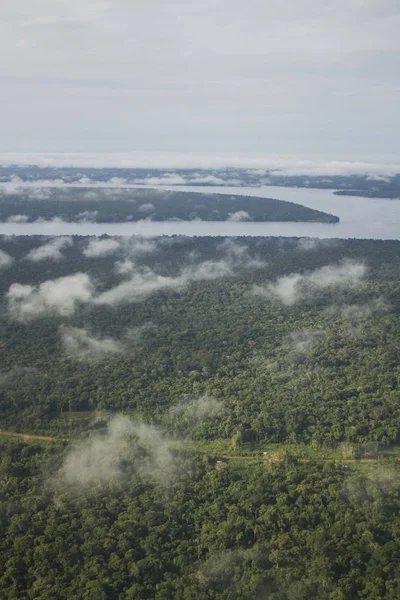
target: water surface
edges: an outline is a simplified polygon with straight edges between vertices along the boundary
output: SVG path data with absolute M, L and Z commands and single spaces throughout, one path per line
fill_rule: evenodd
M 146 220 L 138 222 L 114 223 L 92 223 L 88 222 L 68 223 L 56 220 L 49 222 L 21 223 L 0 223 L 0 234 L 29 235 L 132 235 L 154 236 L 163 235 L 208 236 L 270 236 L 336 238 L 400 239 L 400 201 L 389 199 L 335 196 L 332 190 L 326 190 L 303 188 L 291 188 L 267 186 L 259 187 L 234 187 L 162 186 L 162 189 L 211 193 L 219 193 L 268 197 L 291 201 L 322 211 L 339 216 L 340 222 L 335 224 L 278 222 L 268 223 L 238 222 L 215 222 L 187 221 L 155 222 Z

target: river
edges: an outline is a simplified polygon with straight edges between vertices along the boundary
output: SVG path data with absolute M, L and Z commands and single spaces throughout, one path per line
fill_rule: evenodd
M 183 222 L 154 222 L 146 220 L 138 222 L 117 223 L 65 222 L 56 220 L 47 222 L 21 223 L 0 223 L 0 234 L 29 235 L 100 235 L 104 234 L 119 236 L 136 234 L 146 236 L 171 235 L 202 236 L 270 236 L 332 238 L 400 239 L 400 200 L 382 199 L 333 195 L 334 190 L 325 190 L 305 188 L 291 188 L 267 186 L 259 187 L 224 187 L 162 186 L 162 189 L 211 193 L 235 194 L 277 198 L 294 202 L 339 216 L 341 221 L 337 224 L 276 222 L 271 223 L 235 222 L 203 222 L 199 221 Z

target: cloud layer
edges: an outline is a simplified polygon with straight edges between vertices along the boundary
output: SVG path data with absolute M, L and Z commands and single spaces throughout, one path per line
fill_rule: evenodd
M 0 14 L 2 29 L 0 52 L 8 59 L 2 71 L 1 113 L 8 116 L 2 134 L 3 150 L 77 151 L 127 150 L 131 148 L 181 151 L 206 150 L 248 152 L 333 154 L 374 152 L 381 155 L 397 152 L 399 35 L 400 8 L 397 1 L 387 0 L 321 2 L 317 0 L 258 1 L 220 0 L 206 3 L 149 1 L 139 2 L 92 0 L 83 3 L 76 0 L 37 0 L 34 11 L 28 0 L 1 3 Z
M 210 169 L 243 168 L 252 169 L 260 178 L 267 179 L 268 175 L 302 176 L 325 176 L 329 177 L 357 175 L 375 177 L 389 177 L 400 173 L 400 156 L 390 159 L 375 159 L 365 160 L 305 158 L 281 156 L 271 153 L 188 152 L 160 152 L 100 153 L 22 153 L 0 152 L 0 164 L 27 166 L 33 164 L 44 167 L 111 168 L 184 169 Z M 82 188 L 111 188 L 115 189 L 143 185 L 153 186 L 162 185 L 188 185 L 192 184 L 237 185 L 237 178 L 232 179 L 231 175 L 223 174 L 191 174 L 184 175 L 171 172 L 167 172 L 161 175 L 136 178 L 132 181 L 119 177 L 113 177 L 106 181 L 99 181 L 94 178 L 82 178 L 76 183 L 68 183 L 61 179 L 44 179 L 33 182 L 24 182 L 18 175 L 14 175 L 11 182 L 2 184 L 0 188 L 1 193 L 15 193 L 29 188 L 31 195 L 38 197 L 49 197 L 51 187 Z

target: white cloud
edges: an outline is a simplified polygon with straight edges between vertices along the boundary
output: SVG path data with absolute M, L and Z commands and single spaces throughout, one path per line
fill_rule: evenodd
M 7 220 L 7 222 L 14 223 L 24 223 L 28 221 L 29 219 L 30 218 L 26 215 L 18 214 L 10 216 Z
M 165 289 L 182 290 L 192 282 L 215 279 L 234 275 L 237 270 L 262 267 L 264 263 L 249 256 L 246 247 L 235 243 L 231 240 L 227 240 L 218 247 L 223 256 L 220 260 L 211 260 L 187 266 L 176 276 L 162 276 L 148 267 L 136 265 L 134 261 L 128 259 L 116 265 L 117 271 L 129 278 L 108 290 L 100 293 L 87 274 L 81 273 L 53 280 L 48 280 L 36 287 L 16 283 L 11 286 L 7 295 L 9 313 L 14 318 L 22 321 L 48 313 L 56 313 L 64 317 L 73 313 L 78 303 L 84 303 L 113 306 L 125 302 L 140 302 L 158 290 Z M 154 245 L 147 246 L 143 240 L 134 240 L 126 242 L 129 251 L 154 251 Z
M 17 320 L 23 321 L 39 317 L 45 314 L 58 314 L 62 316 L 67 316 L 73 313 L 78 303 L 83 303 L 88 302 L 92 299 L 94 291 L 94 287 L 88 275 L 83 273 L 75 273 L 77 274 L 46 281 L 38 286 L 24 285 L 16 283 L 11 285 L 6 296 L 8 303 L 8 309 L 11 316 Z
M 133 273 L 128 281 L 125 281 L 107 291 L 101 293 L 93 300 L 97 304 L 115 305 L 124 302 L 136 302 L 141 301 L 153 293 L 161 289 L 174 288 L 182 287 L 183 283 L 179 278 L 167 277 L 156 274 L 150 269 L 144 268 Z
M 8 254 L 5 252 L 1 250 L 0 251 L 0 269 L 3 268 L 5 268 L 11 265 L 14 259 Z
M 321 329 L 303 329 L 298 331 L 293 332 L 288 336 L 287 340 L 287 344 L 292 352 L 297 353 L 303 354 L 309 352 L 313 346 L 315 346 L 321 339 L 324 335 L 324 331 Z
M 312 296 L 315 289 L 321 289 L 336 285 L 345 284 L 356 284 L 363 278 L 367 270 L 364 264 L 358 263 L 350 260 L 346 260 L 336 265 L 328 265 L 304 274 L 296 273 L 281 277 L 274 283 L 269 284 L 265 287 L 261 286 L 255 286 L 253 290 L 255 294 L 277 299 L 289 306 L 300 302 L 310 296 Z
M 146 203 L 139 206 L 139 212 L 147 214 L 153 212 L 155 209 L 154 205 L 151 203 Z
M 378 297 L 366 303 L 361 304 L 341 305 L 334 305 L 326 309 L 326 313 L 332 315 L 338 315 L 346 317 L 353 320 L 372 316 L 377 313 L 386 312 L 390 309 L 390 306 L 383 297 Z
M 114 238 L 109 238 L 105 239 L 96 239 L 90 240 L 88 246 L 84 249 L 83 253 L 86 257 L 91 258 L 105 256 L 112 254 L 119 250 L 121 246 L 120 241 Z
M 232 221 L 236 222 L 241 221 L 247 221 L 251 220 L 251 218 L 249 214 L 245 211 L 244 210 L 240 210 L 229 215 L 228 221 Z
M 91 222 L 95 221 L 98 214 L 98 210 L 92 211 L 85 210 L 78 214 L 77 217 L 78 220 L 87 222 Z M 94 194 L 94 197 L 97 198 L 96 194 Z
M 45 260 L 61 260 L 63 257 L 62 250 L 73 245 L 73 240 L 69 237 L 58 237 L 53 239 L 45 244 L 37 248 L 33 249 L 26 255 L 26 259 L 32 262 L 39 262 Z
M 168 446 L 168 441 L 162 432 L 151 426 L 141 423 L 135 423 L 125 416 L 119 415 L 109 421 L 107 431 L 103 433 L 92 434 L 87 440 L 80 442 L 70 449 L 58 474 L 56 484 L 81 489 L 89 489 L 93 486 L 123 485 L 137 476 L 159 484 L 167 484 L 174 473 L 175 465 L 174 460 Z M 142 450 L 138 451 L 138 445 L 142 446 Z M 144 457 L 143 448 L 147 449 Z
M 122 354 L 125 350 L 123 344 L 119 341 L 109 337 L 97 337 L 91 334 L 85 328 L 68 327 L 64 326 L 60 328 L 61 341 L 64 351 L 76 360 L 93 360 L 104 357 L 108 355 Z
M 206 395 L 201 397 L 193 399 L 188 399 L 172 406 L 168 412 L 169 419 L 178 423 L 188 425 L 221 416 L 226 412 L 226 408 L 222 402 Z

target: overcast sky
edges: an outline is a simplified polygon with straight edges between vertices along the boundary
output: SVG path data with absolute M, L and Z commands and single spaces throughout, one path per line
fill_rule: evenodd
M 3 0 L 0 5 L 1 92 L 0 97 L 1 132 L 0 152 L 114 152 L 147 151 L 265 153 L 271 155 L 313 156 L 358 158 L 398 156 L 400 116 L 400 0 L 181 0 Z

